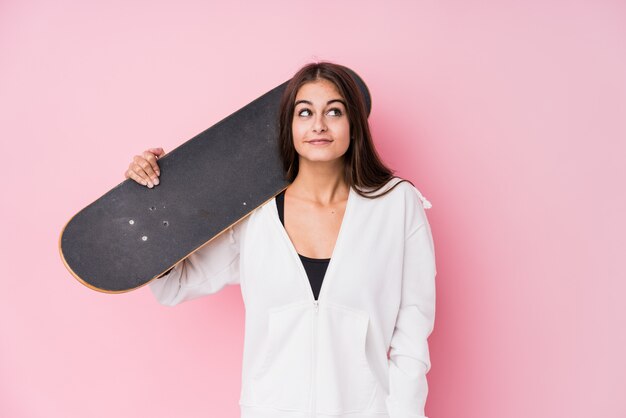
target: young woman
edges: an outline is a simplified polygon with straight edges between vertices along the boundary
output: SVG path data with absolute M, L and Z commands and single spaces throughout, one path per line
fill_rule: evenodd
M 242 418 L 299 418 L 303 417 L 366 418 L 422 418 L 428 390 L 426 375 L 431 367 L 427 340 L 434 326 L 436 266 L 432 234 L 424 209 L 432 206 L 410 182 L 394 176 L 378 157 L 370 134 L 363 97 L 353 79 L 342 66 L 326 62 L 307 65 L 298 71 L 287 86 L 280 105 L 279 140 L 288 188 L 172 269 L 168 274 L 149 284 L 161 304 L 172 305 L 204 295 L 216 293 L 228 284 L 240 284 L 246 311 L 246 320 L 240 404 Z M 125 175 L 151 188 L 158 184 L 158 160 L 164 151 L 158 147 L 135 157 Z

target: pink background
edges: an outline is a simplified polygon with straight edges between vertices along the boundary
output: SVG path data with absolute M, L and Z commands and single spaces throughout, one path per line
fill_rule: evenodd
M 428 212 L 437 251 L 437 318 L 430 341 L 432 365 L 426 414 L 431 418 L 626 417 L 626 294 L 624 256 L 626 252 L 626 4 L 622 1 L 411 1 L 221 2 L 106 1 L 0 1 L 0 138 L 2 142 L 1 260 L 4 271 L 0 293 L 0 417 L 238 417 L 244 311 L 238 285 L 214 295 L 171 308 L 160 306 L 146 287 L 123 295 L 105 295 L 84 287 L 64 269 L 57 249 L 59 235 L 68 218 L 121 181 L 131 156 L 151 146 L 162 146 L 168 151 L 290 77 L 301 65 L 317 59 L 340 62 L 360 72 L 374 96 L 370 122 L 380 154 L 397 173 L 412 180 L 434 206 Z

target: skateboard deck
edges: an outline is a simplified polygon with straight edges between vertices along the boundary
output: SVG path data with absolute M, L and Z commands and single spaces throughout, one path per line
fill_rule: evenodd
M 91 289 L 107 293 L 122 293 L 141 287 L 170 269 L 274 197 L 288 186 L 279 155 L 277 123 L 280 99 L 288 80 L 159 158 L 160 184 L 151 189 L 141 185 L 130 179 L 125 180 L 73 216 L 64 227 L 59 238 L 59 250 L 63 263 L 74 277 Z M 348 69 L 364 96 L 369 115 L 371 107 L 371 98 L 366 85 L 356 73 Z

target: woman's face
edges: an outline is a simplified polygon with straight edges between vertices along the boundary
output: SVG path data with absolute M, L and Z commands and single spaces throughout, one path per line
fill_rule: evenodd
M 345 101 L 333 83 L 325 79 L 321 79 L 301 85 L 296 96 L 294 113 L 292 125 L 292 131 L 295 149 L 299 155 L 300 163 L 305 159 L 312 162 L 327 162 L 340 159 L 348 149 L 350 140 L 350 125 L 346 110 Z

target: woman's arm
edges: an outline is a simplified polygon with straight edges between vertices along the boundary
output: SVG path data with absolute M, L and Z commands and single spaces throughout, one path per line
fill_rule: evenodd
M 239 260 L 240 246 L 249 216 L 227 229 L 223 233 L 188 257 L 160 278 L 149 283 L 150 288 L 159 302 L 164 305 L 172 306 L 184 301 L 194 299 L 201 296 L 216 293 L 229 284 L 239 284 Z
M 390 394 L 386 401 L 390 418 L 425 418 L 424 411 L 428 390 L 426 375 L 430 368 L 430 360 L 427 340 L 434 327 L 435 305 L 435 281 L 436 271 L 434 247 L 431 230 L 423 208 L 432 206 L 427 202 L 418 191 L 410 200 L 414 210 L 408 211 L 412 219 L 405 243 L 401 303 L 390 345 L 389 376 L 390 382 Z

